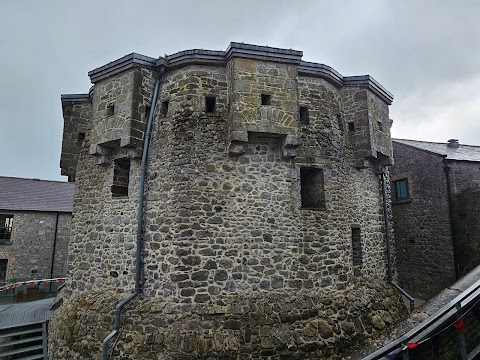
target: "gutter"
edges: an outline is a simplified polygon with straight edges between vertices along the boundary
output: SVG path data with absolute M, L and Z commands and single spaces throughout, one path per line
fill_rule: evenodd
M 385 235 L 387 258 L 387 282 L 397 290 L 404 296 L 409 300 L 410 306 L 410 311 L 414 311 L 415 307 L 415 302 L 414 298 L 410 295 L 403 289 L 393 281 L 392 271 L 391 250 L 391 243 L 390 226 L 388 216 L 388 212 L 386 190 L 386 180 L 385 167 L 381 174 L 381 178 L 383 202 L 383 207 L 385 230 Z
M 137 220 L 136 254 L 135 269 L 135 287 L 133 292 L 127 297 L 116 305 L 114 319 L 114 329 L 104 338 L 102 345 L 102 360 L 108 360 L 108 350 L 110 341 L 120 332 L 121 322 L 120 316 L 123 308 L 142 292 L 141 274 L 142 270 L 142 261 L 141 256 L 143 241 L 143 217 L 144 203 L 145 177 L 150 136 L 155 109 L 158 97 L 159 89 L 162 77 L 166 67 L 160 65 L 159 73 L 154 86 L 154 90 L 152 97 L 151 106 L 146 128 L 143 147 L 140 175 L 139 203 L 138 207 Z

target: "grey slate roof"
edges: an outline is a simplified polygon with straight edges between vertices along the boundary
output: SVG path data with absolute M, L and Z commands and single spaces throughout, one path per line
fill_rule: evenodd
M 75 191 L 75 183 L 71 183 L 56 181 L 7 177 L 0 176 L 0 209 L 5 210 L 17 211 L 19 210 L 61 212 L 72 212 L 73 208 L 73 202 Z
M 429 142 L 413 140 L 401 139 L 392 139 L 392 141 L 398 143 L 407 145 L 433 153 L 445 156 L 449 160 L 472 161 L 480 161 L 480 146 L 468 145 L 460 144 L 458 148 L 448 147 L 446 141 L 445 143 Z

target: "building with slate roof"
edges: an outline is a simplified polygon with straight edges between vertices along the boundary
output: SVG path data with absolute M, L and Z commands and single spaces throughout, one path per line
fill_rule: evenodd
M 428 299 L 453 283 L 456 278 L 465 274 L 480 263 L 480 146 L 465 145 L 454 139 L 441 143 L 399 139 L 392 139 L 395 161 L 391 174 L 392 188 L 393 215 L 395 227 L 396 249 L 396 265 L 400 285 L 419 298 Z
M 67 257 L 70 227 L 75 189 L 75 183 L 8 177 L 0 177 L 0 283 L 19 280 L 64 277 L 66 273 Z

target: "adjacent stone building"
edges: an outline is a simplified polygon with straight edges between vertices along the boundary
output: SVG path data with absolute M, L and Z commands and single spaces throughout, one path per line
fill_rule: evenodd
M 0 283 L 21 280 L 65 277 L 67 268 L 67 254 L 73 203 L 75 184 L 63 182 L 7 177 L 0 177 Z
M 392 172 L 393 213 L 395 226 L 397 270 L 400 285 L 421 299 L 428 299 L 453 283 L 457 277 L 462 276 L 480 264 L 480 146 L 464 145 L 453 139 L 445 143 L 437 143 L 411 140 L 393 139 L 395 162 Z
M 142 295 L 133 300 L 124 316 L 121 336 L 109 350 L 116 359 L 217 359 L 339 357 L 354 343 L 396 321 L 405 311 L 398 294 L 385 283 L 387 265 L 381 175 L 393 163 L 388 108 L 393 96 L 370 76 L 344 77 L 326 65 L 302 61 L 301 51 L 232 43 L 226 51 L 190 50 L 156 59 L 137 54 L 128 55 L 88 73 L 94 85 L 88 94 L 62 95 L 64 126 L 61 171 L 77 184 L 69 257 L 68 282 L 49 328 L 50 353 L 54 359 L 82 359 L 99 357 L 101 341 L 112 330 L 114 306 L 134 288 L 136 227 L 139 198 L 141 157 L 148 115 L 154 107 L 153 127 L 147 161 L 141 265 Z M 161 81 L 157 99 L 152 100 L 157 77 Z

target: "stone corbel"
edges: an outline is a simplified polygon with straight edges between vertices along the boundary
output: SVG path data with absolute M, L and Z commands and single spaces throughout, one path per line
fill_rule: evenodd
M 230 143 L 229 147 L 228 152 L 230 156 L 240 156 L 244 154 L 245 152 L 245 148 L 243 144 L 248 142 L 248 132 L 246 131 L 232 131 L 230 135 Z
M 296 156 L 296 152 L 298 147 L 300 144 L 300 142 L 297 136 L 289 134 L 285 136 L 283 140 L 282 149 L 282 154 L 283 158 L 292 158 Z
M 110 156 L 111 154 L 111 149 L 107 147 L 103 146 L 96 144 L 98 145 L 91 145 L 89 149 L 89 154 L 94 156 L 97 157 L 96 164 L 99 165 L 106 165 L 110 164 L 111 160 Z

